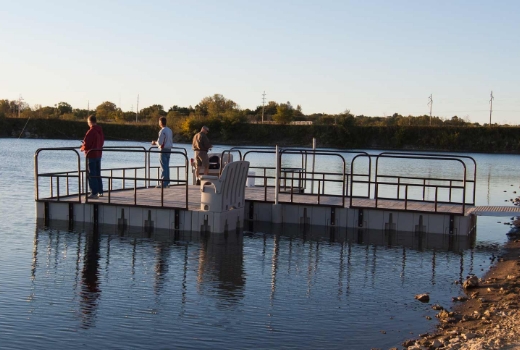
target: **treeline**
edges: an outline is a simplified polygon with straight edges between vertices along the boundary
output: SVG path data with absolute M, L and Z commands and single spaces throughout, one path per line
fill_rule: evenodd
M 434 116 L 423 115 L 419 116 L 404 116 L 397 113 L 386 117 L 375 116 L 353 115 L 349 110 L 336 114 L 317 113 L 305 115 L 300 104 L 295 107 L 289 102 L 279 103 L 271 100 L 265 106 L 259 106 L 255 109 L 241 109 L 237 103 L 219 94 L 203 98 L 196 106 L 181 107 L 175 104 L 166 109 L 163 105 L 157 104 L 144 108 L 138 111 L 123 111 L 115 104 L 107 100 L 91 110 L 75 108 L 66 102 L 60 102 L 53 106 L 46 106 L 36 105 L 32 107 L 27 103 L 17 100 L 0 99 L 0 117 L 29 119 L 30 118 L 70 120 L 84 120 L 90 115 L 95 115 L 100 122 L 126 123 L 157 124 L 157 119 L 162 116 L 167 117 L 169 125 L 179 124 L 188 132 L 193 121 L 217 121 L 227 124 L 254 123 L 265 123 L 288 124 L 292 122 L 305 122 L 316 125 L 365 126 L 451 126 L 478 127 L 480 123 L 471 123 L 467 117 L 463 119 L 456 116 L 446 119 Z
M 216 119 L 210 120 L 194 120 L 189 123 L 189 131 L 184 130 L 182 125 L 172 126 L 175 141 L 181 143 L 189 143 L 193 134 L 197 132 L 203 124 L 209 125 L 211 131 L 209 135 L 212 143 L 234 145 L 296 146 L 311 147 L 313 138 L 317 139 L 318 147 L 326 147 L 346 149 L 394 149 L 498 153 L 520 153 L 520 127 L 506 127 L 428 126 L 366 126 L 337 124 L 333 125 L 316 124 L 312 125 L 286 125 L 243 123 L 232 124 Z M 69 139 L 81 140 L 88 127 L 84 121 L 77 121 L 54 119 L 29 119 L 0 117 L 0 137 L 23 137 Z M 156 138 L 159 129 L 157 125 L 105 123 L 101 122 L 107 140 L 128 140 L 148 142 Z
M 253 145 L 310 146 L 313 138 L 317 139 L 320 147 L 371 149 L 399 149 L 520 153 L 520 127 L 480 125 L 454 116 L 450 119 L 426 116 L 403 116 L 397 113 L 387 117 L 371 117 L 351 114 L 348 110 L 338 114 L 303 114 L 300 104 L 294 108 L 290 102 L 282 103 L 271 101 L 264 106 L 259 106 L 254 110 L 242 109 L 234 102 L 219 94 L 203 98 L 195 107 L 171 106 L 168 110 L 158 104 L 141 109 L 138 114 L 131 111 L 124 112 L 112 102 L 104 102 L 92 110 L 76 109 L 64 101 L 52 106 L 30 106 L 19 101 L 0 100 L 0 137 L 27 137 L 73 139 L 82 139 L 87 128 L 85 119 L 90 115 L 95 115 L 103 127 L 107 140 L 122 140 L 149 141 L 157 137 L 159 117 L 165 116 L 174 133 L 175 142 L 188 142 L 204 123 L 211 128 L 210 138 L 215 143 L 237 145 Z M 308 125 L 290 125 L 295 121 L 308 123 Z

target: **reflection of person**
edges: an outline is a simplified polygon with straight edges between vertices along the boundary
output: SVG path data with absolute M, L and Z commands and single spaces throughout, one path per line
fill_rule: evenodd
M 82 283 L 80 305 L 83 316 L 83 327 L 88 328 L 94 325 L 94 321 L 96 317 L 96 313 L 98 306 L 98 301 L 101 291 L 98 275 L 99 270 L 100 248 L 100 232 L 94 232 L 85 236 L 85 244 L 84 261 L 82 275 Z
M 88 116 L 88 124 L 90 128 L 87 132 L 83 141 L 83 144 L 80 149 L 85 153 L 88 161 L 89 184 L 91 192 L 88 198 L 97 198 L 103 196 L 103 186 L 101 176 L 101 164 L 102 150 L 104 143 L 104 135 L 101 127 L 96 124 L 96 116 Z
M 160 165 L 161 173 L 160 177 L 162 181 L 155 188 L 169 187 L 170 179 L 170 172 L 169 165 L 171 148 L 173 147 L 173 134 L 171 129 L 165 125 L 167 121 L 165 117 L 159 117 L 159 126 L 162 128 L 159 132 L 158 139 L 157 141 L 152 141 L 152 145 L 157 145 L 160 151 Z
M 210 129 L 206 126 L 203 126 L 200 132 L 193 137 L 192 146 L 195 154 L 194 155 L 196 167 L 195 171 L 197 178 L 201 175 L 200 172 L 200 166 L 204 167 L 204 175 L 208 175 L 209 171 L 209 163 L 208 152 L 212 147 L 212 146 L 207 135 Z M 199 180 L 196 181 L 199 183 Z

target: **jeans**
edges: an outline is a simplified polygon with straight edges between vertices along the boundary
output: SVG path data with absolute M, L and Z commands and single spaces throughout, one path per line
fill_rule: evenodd
M 89 158 L 88 163 L 89 180 L 88 180 L 92 195 L 93 194 L 103 194 L 103 186 L 101 177 L 101 158 Z
M 160 176 L 161 180 L 164 180 L 159 184 L 165 187 L 169 185 L 170 183 L 170 171 L 169 167 L 170 155 L 170 149 L 165 149 L 161 151 L 160 158 L 160 168 L 161 172 Z

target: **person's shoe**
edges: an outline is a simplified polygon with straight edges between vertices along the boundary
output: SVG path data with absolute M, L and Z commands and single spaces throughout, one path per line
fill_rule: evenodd
M 99 197 L 103 197 L 103 193 L 99 193 L 98 196 Z
M 197 179 L 196 181 L 196 185 L 199 186 L 200 186 L 200 179 Z
M 93 199 L 97 199 L 100 197 L 96 194 L 91 194 L 86 198 Z
M 164 185 L 166 186 L 158 185 L 154 188 L 160 188 L 165 187 L 163 188 L 168 188 L 171 186 L 169 185 Z

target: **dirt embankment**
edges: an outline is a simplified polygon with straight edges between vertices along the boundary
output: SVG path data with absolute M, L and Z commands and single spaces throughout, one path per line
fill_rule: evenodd
M 419 339 L 408 340 L 403 343 L 403 347 L 409 350 L 414 349 L 463 349 L 474 350 L 497 349 L 520 349 L 520 237 L 516 236 L 504 248 L 502 253 L 490 270 L 482 279 L 478 280 L 476 286 L 464 288 L 466 295 L 456 298 L 461 303 L 456 303 L 452 311 L 445 310 L 439 306 L 432 305 L 441 311 L 437 314 L 439 325 L 435 332 L 420 335 Z

